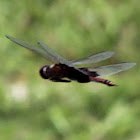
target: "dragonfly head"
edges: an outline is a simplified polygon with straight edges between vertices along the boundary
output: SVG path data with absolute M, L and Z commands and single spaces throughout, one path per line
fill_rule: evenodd
M 50 77 L 49 72 L 50 74 L 50 66 L 46 65 L 42 67 L 39 72 L 40 72 L 41 77 L 45 79 L 49 79 Z

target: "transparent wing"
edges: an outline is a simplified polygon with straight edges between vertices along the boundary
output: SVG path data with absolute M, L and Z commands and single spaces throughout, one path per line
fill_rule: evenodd
M 64 61 L 67 61 L 59 55 L 48 47 L 49 46 L 42 44 L 44 43 L 38 44 L 43 48 L 39 48 L 35 46 L 33 46 L 27 43 L 16 39 L 8 35 L 6 35 L 6 37 L 17 44 L 21 46 L 37 53 L 41 55 L 47 59 L 54 63 L 62 63 L 63 62 L 64 64 Z
M 123 71 L 127 70 L 131 68 L 137 64 L 135 63 L 119 63 L 121 64 L 117 64 L 102 66 L 98 67 L 88 68 L 89 71 L 93 71 L 98 72 L 96 73 L 100 75 L 98 76 L 103 76 L 101 77 L 112 75 L 120 72 Z
M 41 42 L 38 42 L 39 46 L 40 45 L 47 55 L 51 60 L 56 62 L 59 63 L 66 64 L 70 62 L 68 61 L 61 56 L 53 50 L 52 49 L 48 47 L 49 46 Z
M 95 54 L 86 58 L 84 58 L 72 61 L 69 62 L 70 65 L 76 65 L 87 64 L 96 63 L 107 59 L 111 57 L 114 53 L 115 52 L 109 51 L 105 51 L 107 52 L 103 52 Z

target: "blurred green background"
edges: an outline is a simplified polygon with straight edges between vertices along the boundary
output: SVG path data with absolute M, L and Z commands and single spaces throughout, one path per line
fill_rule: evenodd
M 43 0 L 0 0 L 0 87 L 0 140 L 88 140 L 140 140 L 140 91 L 139 78 L 140 68 L 139 64 L 140 46 L 140 0 L 125 0 L 121 1 L 115 0 Z M 136 62 L 137 66 L 130 70 L 108 77 L 107 78 L 120 86 L 116 87 L 109 87 L 105 85 L 94 83 L 81 84 L 76 82 L 66 83 L 55 83 L 41 79 L 38 72 L 41 66 L 51 63 L 39 56 L 15 44 L 6 38 L 5 34 L 10 35 L 16 38 L 30 43 L 36 45 L 37 41 L 41 41 L 47 44 L 67 59 L 70 60 L 81 58 L 103 51 L 114 51 L 115 55 L 110 59 L 95 65 L 103 65 L 124 62 Z

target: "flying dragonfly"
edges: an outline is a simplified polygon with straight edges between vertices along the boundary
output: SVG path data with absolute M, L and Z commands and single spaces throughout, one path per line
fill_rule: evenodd
M 116 84 L 108 80 L 99 77 L 103 77 L 118 73 L 129 69 L 136 65 L 136 63 L 122 63 L 109 65 L 96 67 L 83 67 L 79 68 L 74 65 L 89 64 L 91 64 L 99 62 L 107 59 L 111 57 L 114 53 L 115 52 L 109 51 L 101 52 L 90 56 L 88 57 L 76 60 L 70 61 L 67 60 L 53 50 L 45 44 L 41 42 L 38 42 L 38 44 L 40 47 L 41 48 L 33 46 L 27 43 L 16 39 L 8 35 L 6 35 L 6 37 L 17 44 L 21 46 L 37 53 L 41 55 L 53 63 L 55 64 L 50 66 L 47 65 L 43 66 L 39 71 L 42 78 L 52 80 L 50 81 L 57 82 L 70 82 L 73 80 L 74 80 L 80 83 L 96 82 L 105 84 L 109 86 L 116 86 Z

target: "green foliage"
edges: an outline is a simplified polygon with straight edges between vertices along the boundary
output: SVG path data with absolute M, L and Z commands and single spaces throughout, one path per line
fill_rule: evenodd
M 1 66 L 0 71 L 1 76 L 0 81 L 0 139 L 9 140 L 47 140 L 93 140 L 139 140 L 140 136 L 140 109 L 139 64 L 139 59 L 140 43 L 139 39 L 140 33 L 139 26 L 140 28 L 140 9 L 139 7 L 140 3 L 138 0 L 112 1 L 98 0 L 100 1 L 88 0 L 87 1 L 81 0 L 30 0 L 28 1 L 24 0 L 20 1 L 16 0 L 0 0 L 0 31 L 0 62 Z M 123 62 L 136 62 L 138 66 L 128 71 L 108 77 L 108 78 L 120 86 L 116 87 L 109 87 L 96 83 L 80 84 L 75 82 L 69 83 L 53 83 L 40 78 L 38 72 L 39 68 L 50 63 L 39 56 L 13 43 L 6 38 L 5 33 L 16 38 L 30 43 L 36 45 L 37 41 L 42 41 L 50 46 L 59 53 L 69 60 L 81 58 L 102 51 L 112 50 L 116 53 L 111 59 L 98 65 Z

